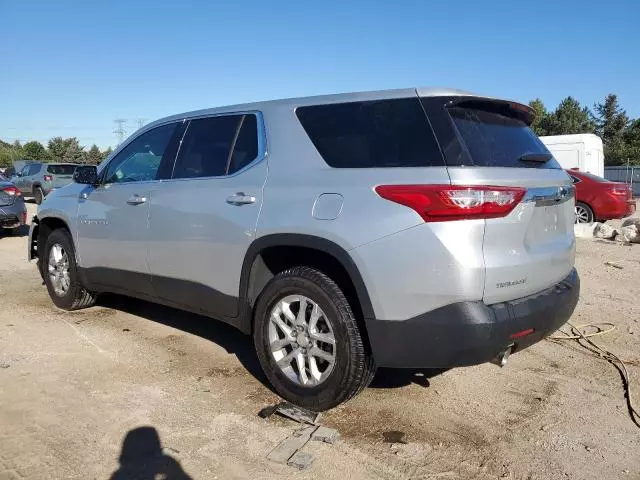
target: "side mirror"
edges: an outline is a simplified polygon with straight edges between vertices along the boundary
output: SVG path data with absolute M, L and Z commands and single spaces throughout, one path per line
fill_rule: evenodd
M 23 173 L 22 175 L 22 171 L 19 171 L 18 173 L 17 171 L 15 175 L 18 177 L 22 177 Z
M 77 167 L 74 172 L 73 177 L 74 182 L 81 184 L 92 185 L 96 185 L 98 182 L 98 176 L 97 167 L 93 165 L 82 165 Z

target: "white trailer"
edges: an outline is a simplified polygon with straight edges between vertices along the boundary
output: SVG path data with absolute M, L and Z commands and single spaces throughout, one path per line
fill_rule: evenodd
M 575 134 L 571 135 L 541 136 L 540 138 L 547 148 L 564 169 L 569 169 L 576 168 L 584 172 L 588 172 L 604 178 L 604 157 L 602 140 L 596 134 Z

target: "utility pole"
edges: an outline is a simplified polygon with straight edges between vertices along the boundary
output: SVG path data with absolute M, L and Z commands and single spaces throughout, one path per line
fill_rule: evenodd
M 137 129 L 139 129 L 143 127 L 145 125 L 146 121 L 145 120 L 147 119 L 139 118 L 136 121 Z
M 114 122 L 116 126 L 115 130 L 113 131 L 117 136 L 118 141 L 118 145 L 122 143 L 124 139 L 126 132 L 125 128 L 125 124 L 127 121 L 127 119 L 123 119 L 121 118 L 119 119 L 115 119 Z

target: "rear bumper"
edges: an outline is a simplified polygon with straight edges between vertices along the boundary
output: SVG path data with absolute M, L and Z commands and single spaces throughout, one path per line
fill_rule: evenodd
M 501 352 L 509 348 L 515 353 L 541 340 L 562 326 L 572 315 L 579 297 L 580 281 L 575 268 L 564 280 L 550 288 L 528 297 L 492 305 L 487 305 L 480 301 L 461 302 L 449 305 L 404 321 L 367 320 L 367 328 L 374 357 L 378 366 L 387 367 L 421 367 L 446 368 L 472 365 L 487 362 L 493 359 Z M 512 335 L 532 329 L 532 333 L 513 339 Z
M 15 204 L 10 206 L 0 207 L 0 228 L 8 228 L 6 229 L 18 228 L 26 223 L 26 210 L 23 203 L 19 205 L 20 204 Z
M 621 200 L 617 199 L 614 201 L 610 201 L 597 206 L 594 211 L 598 221 L 603 221 L 622 218 L 633 215 L 636 210 L 636 204 L 634 199 L 628 200 Z

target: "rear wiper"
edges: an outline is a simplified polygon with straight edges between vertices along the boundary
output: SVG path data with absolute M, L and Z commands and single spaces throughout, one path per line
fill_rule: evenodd
M 520 156 L 518 160 L 524 162 L 538 162 L 543 163 L 549 161 L 553 157 L 551 153 L 537 152 L 539 153 L 526 153 Z

